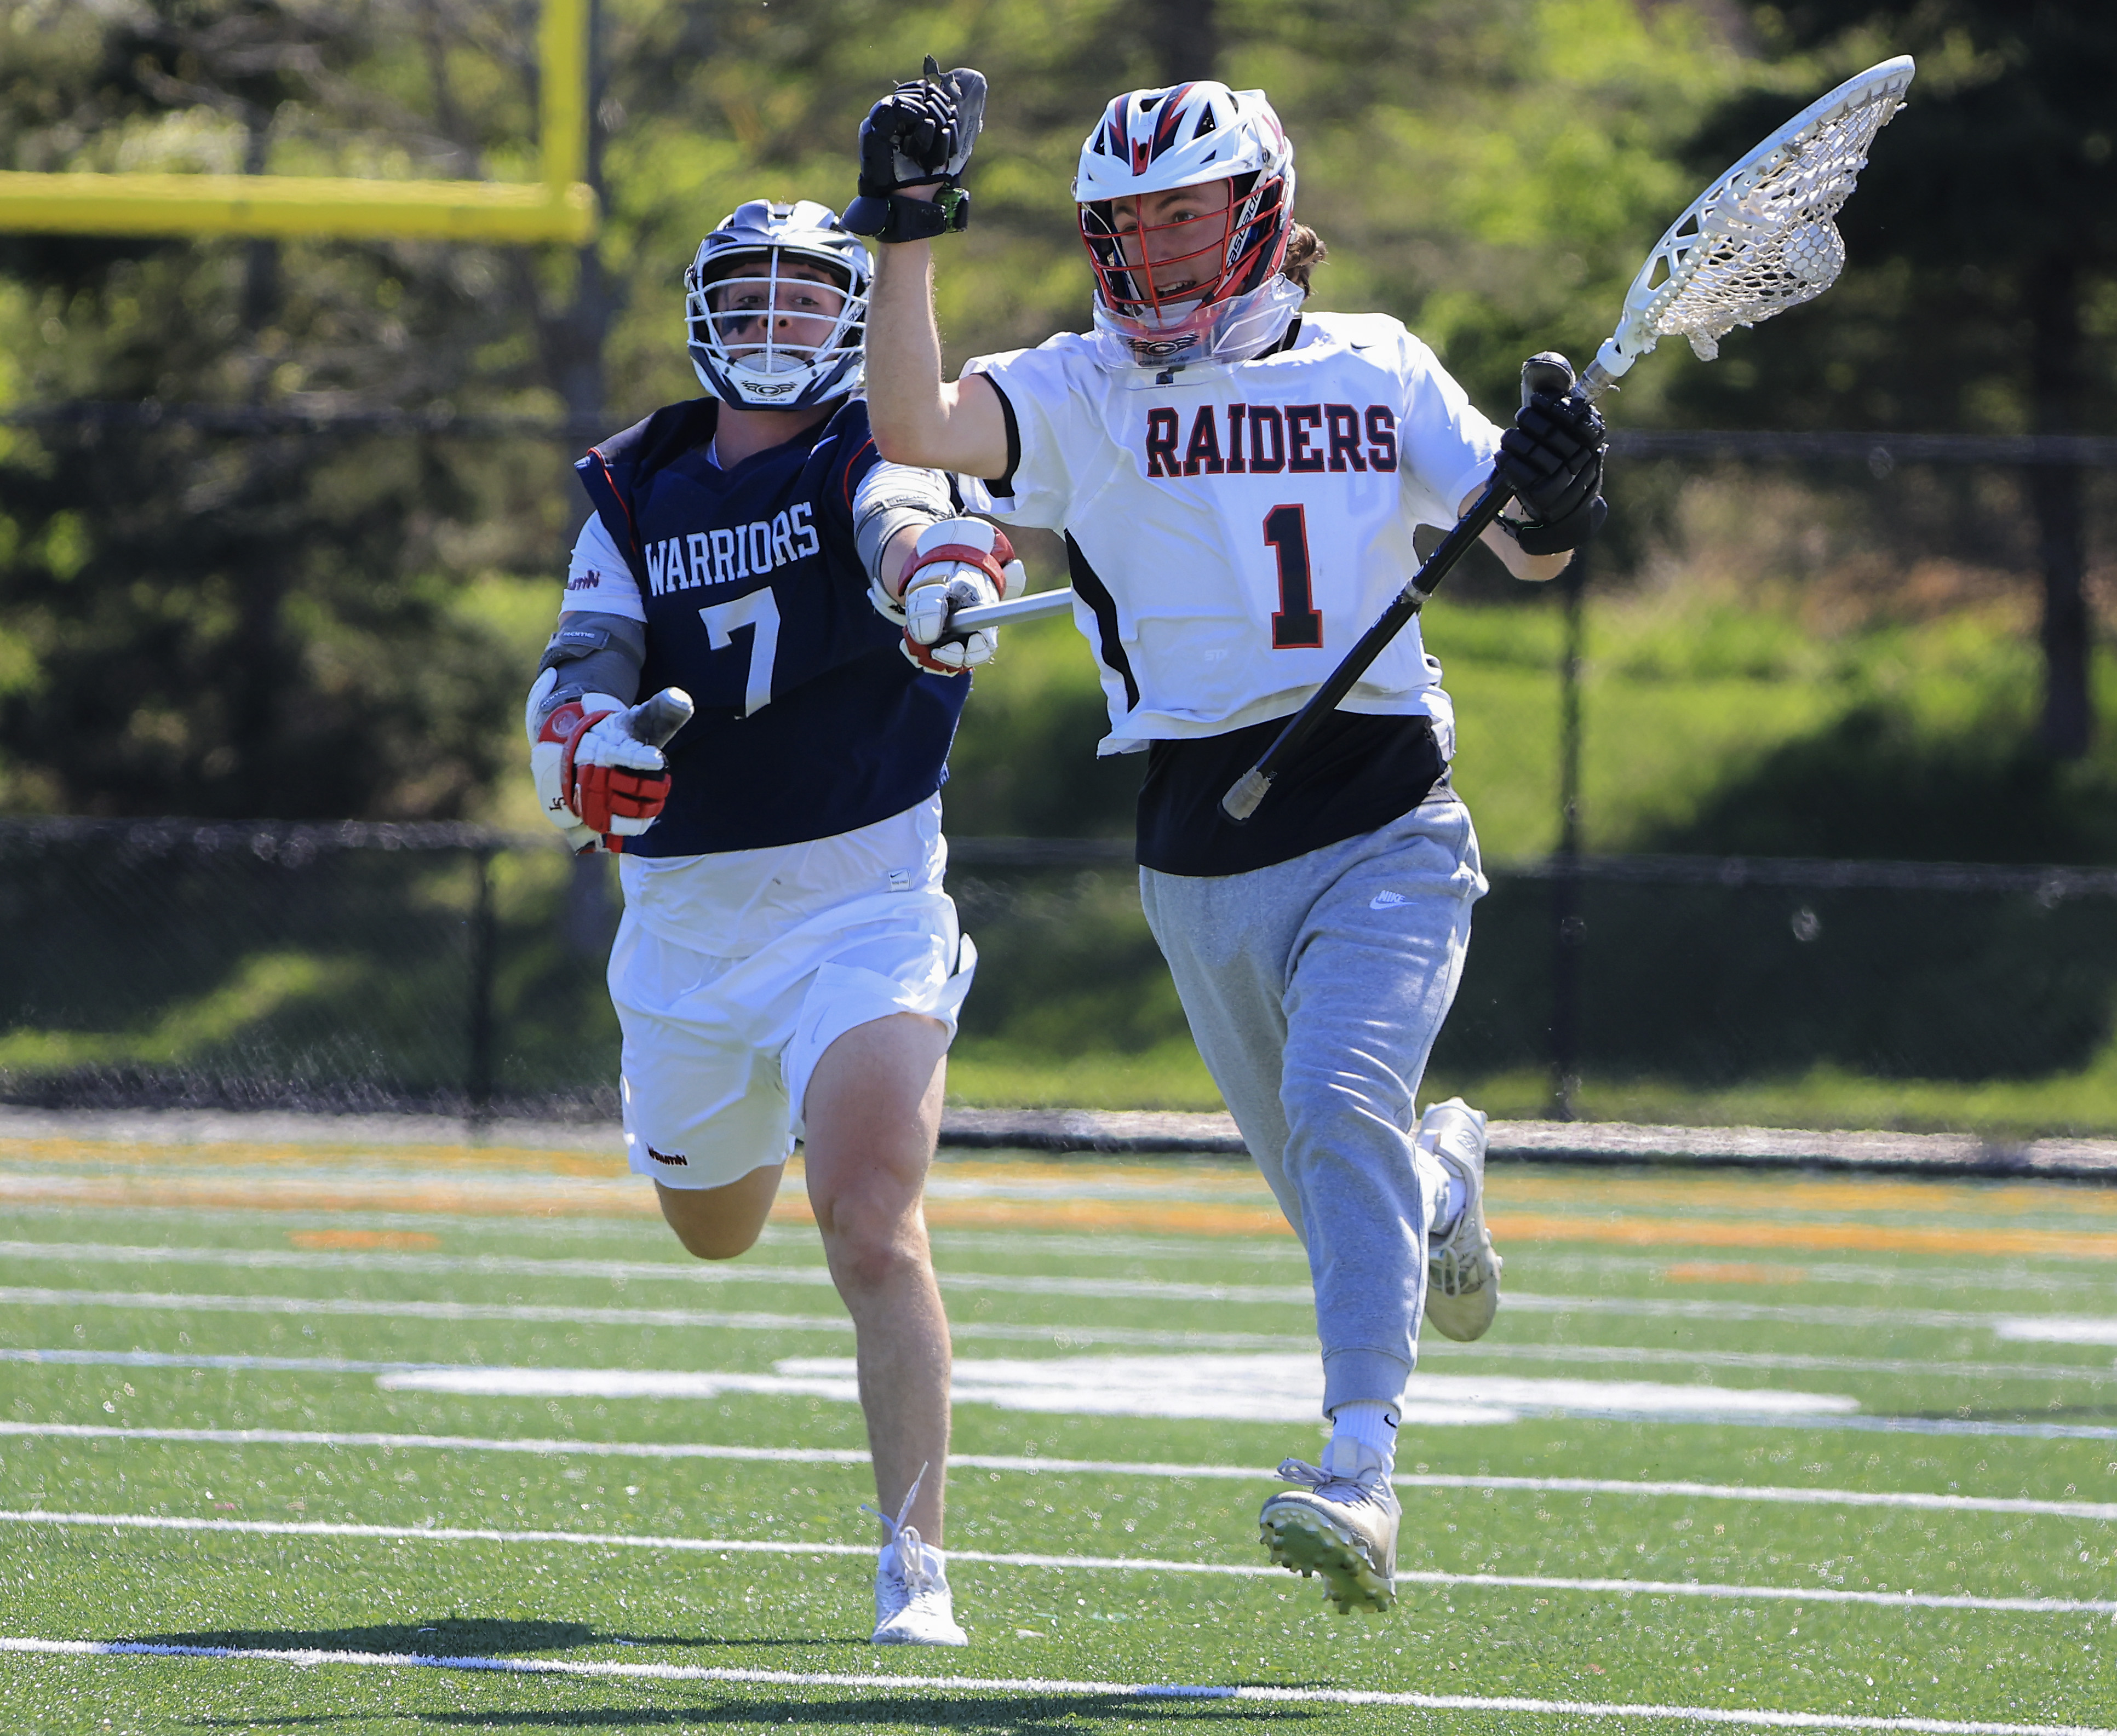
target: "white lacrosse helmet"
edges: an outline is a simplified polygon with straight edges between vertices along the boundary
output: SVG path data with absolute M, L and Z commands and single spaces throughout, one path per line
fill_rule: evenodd
M 1306 292 L 1280 274 L 1291 229 L 1295 179 L 1292 145 L 1262 90 L 1234 91 L 1218 81 L 1200 81 L 1160 90 L 1134 90 L 1114 99 L 1083 144 L 1073 188 L 1082 233 L 1095 275 L 1095 319 L 1105 360 L 1116 366 L 1164 367 L 1203 361 L 1237 361 L 1259 352 L 1277 338 Z M 1120 235 L 1114 222 L 1114 200 L 1229 180 L 1230 205 L 1224 233 L 1217 219 L 1198 223 L 1211 239 L 1155 262 L 1160 268 L 1192 259 L 1198 268 L 1193 282 L 1173 295 L 1155 291 L 1152 273 L 1141 268 L 1148 237 L 1161 228 L 1178 249 L 1187 249 L 1186 223 L 1160 225 Z
M 685 274 L 687 349 L 707 392 L 723 403 L 750 408 L 805 408 L 846 394 L 861 385 L 865 320 L 874 267 L 869 251 L 828 207 L 813 200 L 785 204 L 760 200 L 745 202 L 706 236 Z M 826 272 L 834 289 L 824 289 L 803 272 L 786 269 L 797 262 Z

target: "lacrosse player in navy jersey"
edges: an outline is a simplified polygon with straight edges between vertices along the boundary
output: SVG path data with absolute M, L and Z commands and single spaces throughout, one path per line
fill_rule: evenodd
M 1319 1467 L 1290 1458 L 1259 1522 L 1275 1561 L 1321 1574 L 1337 1607 L 1391 1605 L 1400 1508 L 1390 1485 L 1400 1402 L 1414 1366 L 1421 1310 L 1448 1338 L 1476 1339 L 1495 1318 L 1501 1268 L 1483 1220 L 1485 1117 L 1455 1099 L 1417 1112 L 1417 1088 L 1461 974 L 1473 904 L 1486 888 L 1469 814 L 1448 785 L 1453 710 L 1414 623 L 1372 665 L 1245 826 L 1230 824 L 1218 804 L 1415 570 L 1414 527 L 1453 525 L 1499 466 L 1517 512 L 1486 539 L 1518 578 L 1549 579 L 1600 520 L 1603 426 L 1584 397 L 1537 397 L 1505 433 L 1480 415 L 1427 348 L 1393 318 L 1303 311 L 1321 242 L 1294 222 L 1294 150 L 1265 95 L 1205 81 L 1115 98 L 1085 140 L 1072 191 L 1095 282 L 1093 331 L 975 361 L 946 383 L 931 312 L 931 238 L 963 225 L 968 199 L 958 183 L 984 111 L 985 81 L 965 68 L 941 79 L 930 67 L 874 108 L 861 133 L 860 194 L 846 221 L 883 243 L 869 332 L 869 389 L 877 439 L 888 458 L 957 472 L 971 508 L 1064 533 L 1082 630 L 1098 657 L 1112 726 L 1101 753 L 1146 752 L 1137 830 L 1142 902 L 1206 1061 L 1311 1261 L 1331 1438 Z M 947 644 L 951 600 L 909 622 L 912 639 Z
M 989 632 L 907 652 L 905 601 L 980 580 L 994 596 L 1018 587 L 1022 568 L 993 525 L 962 518 L 944 477 L 881 461 L 858 393 L 871 259 L 822 205 L 745 203 L 705 237 L 685 278 L 688 350 L 709 397 L 668 406 L 592 450 L 577 466 L 594 506 L 573 555 L 559 626 L 542 658 L 525 718 L 546 813 L 580 848 L 618 851 L 625 906 L 607 975 L 621 1025 L 624 1130 L 630 1169 L 653 1179 L 664 1216 L 687 1250 L 704 1259 L 732 1259 L 758 1240 L 796 1139 L 833 1278 L 856 1323 L 859 1379 L 886 1535 L 876 1571 L 877 1643 L 962 1645 L 941 1553 L 951 1350 L 920 1204 L 938 1130 L 946 1054 L 975 960 L 945 891 L 939 788 L 973 667 L 993 654 Z M 681 713 L 684 693 L 696 711 L 660 749 L 647 718 Z

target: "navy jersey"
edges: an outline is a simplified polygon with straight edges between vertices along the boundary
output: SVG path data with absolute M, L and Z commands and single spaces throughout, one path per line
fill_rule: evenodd
M 659 822 L 625 850 L 653 858 L 731 851 L 810 840 L 851 831 L 902 811 L 935 792 L 971 681 L 920 672 L 900 652 L 901 629 L 876 610 L 855 545 L 851 503 L 860 479 L 879 462 L 862 399 L 851 399 L 823 424 L 723 471 L 707 456 L 720 405 L 707 398 L 668 406 L 594 449 L 576 465 L 605 528 L 632 569 L 648 623 L 642 693 L 676 685 L 693 696 L 697 714 L 665 748 L 672 773 L 671 795 Z

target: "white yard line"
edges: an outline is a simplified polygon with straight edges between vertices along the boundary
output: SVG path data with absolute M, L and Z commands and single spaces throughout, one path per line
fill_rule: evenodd
M 604 1282 L 754 1282 L 802 1287 L 829 1287 L 830 1275 L 821 1264 L 798 1266 L 367 1251 L 178 1247 L 0 1240 L 0 1260 L 34 1259 L 96 1264 L 203 1264 L 237 1269 L 427 1273 L 589 1279 Z M 1877 1325 L 1988 1331 L 2028 1329 L 2036 1315 L 2000 1316 L 1982 1311 L 1733 1301 L 1710 1299 L 1567 1296 L 1508 1291 L 1502 1305 L 1514 1314 L 1571 1314 L 1849 1327 Z M 1136 1279 L 943 1271 L 938 1275 L 944 1289 L 1078 1297 L 1310 1306 L 1312 1293 L 1306 1284 L 1210 1284 Z
M 823 1264 L 795 1266 L 673 1261 L 630 1262 L 593 1259 L 270 1249 L 189 1249 L 117 1245 L 32 1242 L 0 1241 L 0 1260 L 33 1259 L 97 1264 L 190 1264 L 243 1269 L 450 1273 L 617 1281 L 668 1281 L 702 1283 L 750 1282 L 804 1287 L 831 1287 L 832 1278 Z M 1147 1280 L 943 1272 L 939 1279 L 945 1287 L 1026 1294 L 1077 1296 L 1104 1299 L 1144 1299 L 1312 1305 L 1312 1292 L 1308 1285 L 1194 1284 Z
M 2025 1724 L 1617 1702 L 1594 1702 L 1333 1688 L 1144 1683 L 1073 1679 L 778 1671 L 661 1664 L 195 1646 L 142 1642 L 56 1640 L 0 1636 L 0 1651 L 81 1656 L 129 1656 L 383 1668 L 430 1668 L 465 1672 L 653 1682 L 703 1682 L 752 1686 L 1019 1694 L 1037 1697 L 1393 1706 L 1418 1710 L 1678 1721 L 1756 1728 L 1913 1733 L 1912 1736 L 2117 1736 L 2108 1727 Z
M 437 1163 L 428 1168 L 414 1158 L 376 1160 L 357 1154 L 316 1153 L 298 1161 L 303 1187 L 367 1186 L 402 1190 L 437 1181 L 459 1195 L 506 1199 L 528 1190 L 579 1203 L 597 1197 L 639 1200 L 639 1183 L 614 1156 L 598 1173 L 583 1173 L 577 1158 L 560 1167 L 547 1167 L 530 1157 L 508 1163 Z M 960 1175 L 945 1163 L 929 1171 L 924 1191 L 929 1200 L 1050 1203 L 1180 1204 L 1275 1209 L 1273 1198 L 1253 1170 L 1218 1182 L 1197 1176 L 1167 1179 L 1108 1175 Z M 291 1163 L 188 1160 L 174 1171 L 158 1157 L 117 1153 L 84 1163 L 77 1158 L 16 1158 L 0 1167 L 0 1199 L 15 1192 L 75 1192 L 89 1205 L 102 1204 L 99 1190 L 113 1176 L 242 1188 L 256 1195 L 279 1195 L 286 1190 Z
M 0 1259 L 48 1259 L 95 1264 L 187 1264 L 242 1269 L 473 1273 L 628 1282 L 754 1282 L 800 1287 L 828 1287 L 832 1279 L 821 1264 L 796 1266 L 369 1251 L 168 1247 L 106 1244 L 0 1241 Z M 1559 1296 L 1508 1292 L 1502 1305 L 1514 1312 L 1618 1314 L 1635 1316 L 1837 1325 L 1882 1324 L 1948 1328 L 1990 1329 L 1995 1318 L 1988 1311 L 1871 1308 L 1692 1299 Z M 1211 1284 L 1139 1279 L 943 1271 L 939 1275 L 944 1287 L 1036 1295 L 1308 1306 L 1313 1299 L 1307 1284 Z
M 1969 1290 L 1986 1296 L 1996 1290 L 2023 1289 L 2075 1298 L 2097 1282 L 2089 1273 L 2032 1271 L 1991 1260 L 1972 1266 L 1896 1266 L 1788 1258 L 1766 1251 L 1729 1250 L 1723 1261 L 1671 1252 L 1648 1255 L 1575 1251 L 1539 1253 L 1537 1269 L 1546 1275 L 1596 1275 L 1624 1271 L 1658 1275 L 1671 1266 L 1720 1264 L 1781 1269 L 1788 1273 L 1787 1288 L 1802 1283 L 1877 1287 L 1902 1290 Z M 1162 1259 L 1305 1266 L 1306 1252 L 1286 1236 L 1190 1238 L 1114 1231 L 1096 1235 L 1026 1230 L 993 1231 L 939 1227 L 931 1232 L 935 1245 L 966 1251 L 1078 1255 L 1103 1259 Z M 581 1216 L 541 1220 L 532 1227 L 446 1211 L 297 1213 L 274 1210 L 270 1218 L 275 1232 L 303 1229 L 427 1230 L 444 1227 L 451 1237 L 638 1242 L 641 1232 L 638 1218 Z M 254 1227 L 259 1214 L 237 1209 L 150 1204 L 122 1209 L 126 1215 L 211 1227 Z M 814 1249 L 816 1232 L 810 1225 L 768 1225 L 759 1238 L 761 1246 Z M 31 1203 L 8 1206 L 10 1217 L 78 1222 L 80 1206 Z M 119 1209 L 104 1207 L 98 1214 L 107 1218 Z
M 125 1292 L 0 1286 L 0 1306 L 78 1308 L 444 1320 L 474 1320 L 547 1324 L 593 1324 L 620 1326 L 730 1327 L 762 1330 L 851 1331 L 849 1316 L 668 1309 L 588 1307 L 568 1305 L 295 1296 L 288 1295 Z
M 2003 1318 L 1995 1323 L 1995 1329 L 2002 1340 L 2117 1347 L 2117 1317 L 2058 1316 L 2016 1316 Z
M 2117 1426 L 1834 1413 L 1819 1409 L 1762 1412 L 1749 1409 L 1636 1409 L 1614 1402 L 1608 1405 L 1539 1404 L 1532 1399 L 1512 1399 L 1490 1416 L 1436 1418 L 1465 1425 L 1507 1426 L 1525 1419 L 1560 1416 L 1651 1425 L 1672 1424 L 2036 1439 L 2117 1440 Z M 0 1347 L 0 1364 L 62 1366 L 161 1367 L 326 1375 L 365 1374 L 385 1378 L 493 1376 L 486 1365 L 339 1358 L 123 1351 Z M 810 1393 L 809 1382 L 762 1375 L 729 1375 L 722 1384 L 726 1391 Z M 701 1392 L 616 1393 L 618 1398 L 680 1398 L 708 1396 Z M 695 1379 L 686 1371 L 676 1371 L 671 1380 Z M 985 1402 L 981 1394 L 958 1399 L 959 1402 Z M 440 1385 L 431 1390 L 457 1391 L 454 1385 Z
M 254 1521 L 144 1514 L 107 1514 L 0 1510 L 0 1522 L 66 1527 L 265 1536 L 307 1536 L 397 1541 L 549 1545 L 702 1554 L 873 1557 L 874 1545 L 756 1540 L 703 1539 L 533 1529 L 510 1530 L 429 1526 L 386 1526 L 348 1522 Z M 1765 1586 L 1602 1577 L 1588 1578 L 1399 1569 L 1397 1584 L 1575 1592 L 1595 1595 L 1679 1596 L 1725 1601 L 1852 1605 L 2047 1614 L 2117 1614 L 2117 1599 L 2069 1599 L 1844 1590 L 1833 1587 Z M 1285 1570 L 1268 1565 L 1130 1558 L 949 1550 L 950 1561 L 1002 1567 L 1276 1578 Z
M 2022 1289 L 2060 1296 L 2077 1296 L 2082 1287 L 2109 1288 L 2113 1282 L 2081 1273 L 2032 1270 L 1993 1259 L 1974 1266 L 1896 1265 L 1806 1259 L 1796 1251 L 1724 1250 L 1718 1253 L 1669 1251 L 1653 1254 L 1629 1254 L 1610 1251 L 1538 1252 L 1535 1264 L 1543 1276 L 1597 1276 L 1620 1272 L 1661 1276 L 1671 1268 L 1692 1269 L 1727 1266 L 1780 1274 L 1769 1279 L 1700 1275 L 1669 1281 L 1739 1288 L 1792 1291 L 1805 1286 L 1837 1285 L 1907 1290 L 1971 1291 L 1984 1296 L 1997 1290 Z
M 866 1466 L 869 1456 L 864 1449 L 764 1447 L 689 1443 L 648 1443 L 261 1429 L 174 1429 L 0 1421 L 0 1438 L 99 1439 L 187 1444 L 500 1453 L 549 1457 L 602 1457 Z M 1916 1492 L 1557 1477 L 1400 1473 L 1392 1479 L 1399 1488 L 1598 1494 L 1626 1497 L 2039 1515 L 2117 1523 L 2117 1503 Z M 1120 1476 L 1169 1480 L 1274 1481 L 1275 1474 L 1263 1467 L 1003 1455 L 951 1454 L 950 1467 L 1049 1475 Z
M 1916 1376 L 1957 1379 L 2044 1379 L 2094 1384 L 2117 1381 L 2117 1367 L 2052 1363 L 1999 1363 L 1907 1358 L 1876 1358 L 1792 1352 L 1579 1345 L 1569 1342 L 1451 1344 L 1447 1340 L 1432 1340 L 1419 1345 L 1421 1361 L 1439 1354 L 1441 1357 L 1638 1365 L 1661 1365 Z
M 0 1305 L 557 1324 L 717 1328 L 732 1330 L 849 1332 L 852 1324 L 847 1316 L 665 1309 L 622 1309 L 541 1304 L 466 1302 L 0 1287 Z M 2061 1364 L 1991 1363 L 1642 1347 L 1484 1342 L 1468 1349 L 1438 1339 L 1423 1347 L 1424 1355 L 1504 1361 L 1839 1372 L 1960 1379 L 2013 1379 L 2101 1383 L 2117 1381 L 2117 1369 Z M 1071 1324 L 1030 1324 L 957 1319 L 950 1324 L 955 1339 L 1056 1342 L 1069 1348 L 1097 1344 L 1220 1350 L 1306 1350 L 1313 1340 L 1289 1334 L 1222 1333 Z
M 1621 1272 L 1659 1274 L 1671 1266 L 1719 1264 L 1783 1269 L 1790 1288 L 1799 1283 L 1879 1287 L 1902 1290 L 1967 1290 L 1986 1296 L 1996 1290 L 2022 1289 L 2073 1297 L 2097 1283 L 2090 1273 L 2036 1272 L 1994 1260 L 1972 1266 L 1898 1266 L 1790 1258 L 1765 1251 L 1731 1250 L 1718 1263 L 1708 1256 L 1572 1250 L 1538 1254 L 1538 1269 L 1547 1275 L 1592 1275 Z M 1167 1236 L 1114 1231 L 1096 1235 L 1026 1230 L 992 1231 L 940 1227 L 933 1230 L 933 1241 L 950 1249 L 1017 1255 L 1025 1251 L 1116 1259 L 1165 1259 L 1305 1265 L 1306 1254 L 1284 1236 L 1178 1240 Z M 351 1211 L 327 1213 L 273 1212 L 270 1219 L 275 1232 L 303 1229 L 430 1230 L 445 1226 L 451 1237 L 636 1241 L 641 1233 L 638 1218 L 578 1216 L 538 1221 L 533 1228 L 450 1212 Z M 221 1206 L 201 1207 L 157 1203 L 124 1208 L 124 1213 L 152 1220 L 216 1227 L 255 1226 L 258 1213 Z M 761 1246 L 814 1248 L 816 1236 L 812 1226 L 768 1225 Z M 32 1202 L 7 1208 L 15 1218 L 78 1222 L 80 1206 Z M 119 1209 L 98 1208 L 105 1218 Z
M 176 1292 L 136 1292 L 0 1287 L 0 1306 L 8 1305 L 424 1319 L 717 1328 L 778 1333 L 804 1331 L 842 1334 L 853 1330 L 849 1316 L 670 1309 L 626 1309 L 538 1304 L 477 1303 Z M 1308 1350 L 1313 1337 L 1239 1333 L 1197 1333 L 1146 1328 L 1031 1324 L 972 1320 L 950 1323 L 953 1338 L 1054 1343 L 1068 1348 L 1097 1344 L 1196 1350 Z M 1552 1353 L 1571 1360 L 1571 1350 Z

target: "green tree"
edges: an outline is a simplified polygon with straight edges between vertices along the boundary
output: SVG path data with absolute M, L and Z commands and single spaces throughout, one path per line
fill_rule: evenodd
M 2117 294 L 2116 11 L 2060 0 L 1861 0 L 1856 5 L 1804 3 L 1749 7 L 1760 43 L 1778 63 L 1770 86 L 1723 109 L 1700 137 L 1700 161 L 1728 157 L 1785 110 L 1784 86 L 1810 87 L 1889 53 L 1912 52 L 1921 67 L 1907 108 L 1881 137 L 1842 223 L 1852 263 L 1845 282 L 1810 315 L 1806 343 L 1774 346 L 1745 365 L 1698 376 L 1688 401 L 1694 410 L 1769 424 L 1839 424 L 2062 435 L 2110 431 L 2117 332 L 2109 311 Z M 2092 737 L 2083 472 L 2071 465 L 2040 464 L 2027 476 L 2043 587 L 2041 638 L 2046 675 L 2040 734 L 2046 751 L 2068 759 L 2085 753 Z
M 0 243 L 7 398 L 108 402 L 120 412 L 107 426 L 15 431 L 0 458 L 0 515 L 11 553 L 0 573 L 15 665 L 0 711 L 11 801 L 76 811 L 306 817 L 458 813 L 491 780 L 512 675 L 458 601 L 465 564 L 505 555 L 512 483 L 502 458 L 471 441 L 245 429 L 257 412 L 503 406 L 533 371 L 492 330 L 520 324 L 490 253 L 431 246 L 21 238 Z M 81 21 L 25 5 L 9 8 L 10 42 L 28 44 L 33 76 L 7 81 L 0 128 L 15 167 L 339 170 L 373 166 L 379 135 L 411 163 L 462 173 L 469 145 L 437 135 L 406 100 L 432 101 L 404 9 L 392 3 L 327 8 L 250 0 L 164 0 Z M 501 149 L 527 107 L 493 99 L 471 121 Z M 219 421 L 155 426 L 157 405 L 210 406 Z M 561 473 L 553 455 L 537 454 L 545 493 Z
M 1580 352 L 1599 340 L 1642 244 L 1688 194 L 1675 150 L 1737 68 L 1699 12 L 1637 0 L 820 0 L 765 8 L 746 0 L 602 0 L 593 159 L 608 220 L 592 248 L 512 250 L 418 245 L 0 240 L 0 404 L 88 398 L 261 412 L 363 408 L 631 417 L 698 390 L 680 346 L 680 272 L 706 228 L 743 196 L 846 198 L 857 124 L 870 102 L 926 53 L 988 71 L 995 95 L 972 174 L 977 216 L 945 263 L 940 314 L 953 361 L 1086 325 L 1090 289 L 1068 190 L 1082 135 L 1114 91 L 1209 73 L 1269 90 L 1298 145 L 1301 210 L 1332 246 L 1318 302 L 1398 312 L 1437 346 L 1488 408 L 1505 408 L 1521 355 L 1553 343 Z M 475 575 L 554 573 L 582 504 L 556 448 L 450 440 L 108 430 L 92 452 L 53 431 L 14 431 L 0 455 L 0 801 L 85 809 L 376 814 L 459 812 L 510 752 L 505 719 L 523 672 L 466 602 Z M 0 164 L 24 168 L 148 167 L 427 175 L 519 175 L 532 151 L 533 0 L 150 0 L 120 10 L 0 0 Z M 1103 826 L 1104 796 L 1076 814 L 1048 789 L 994 825 Z M 1628 415 L 1652 414 L 1652 383 L 1627 397 Z

